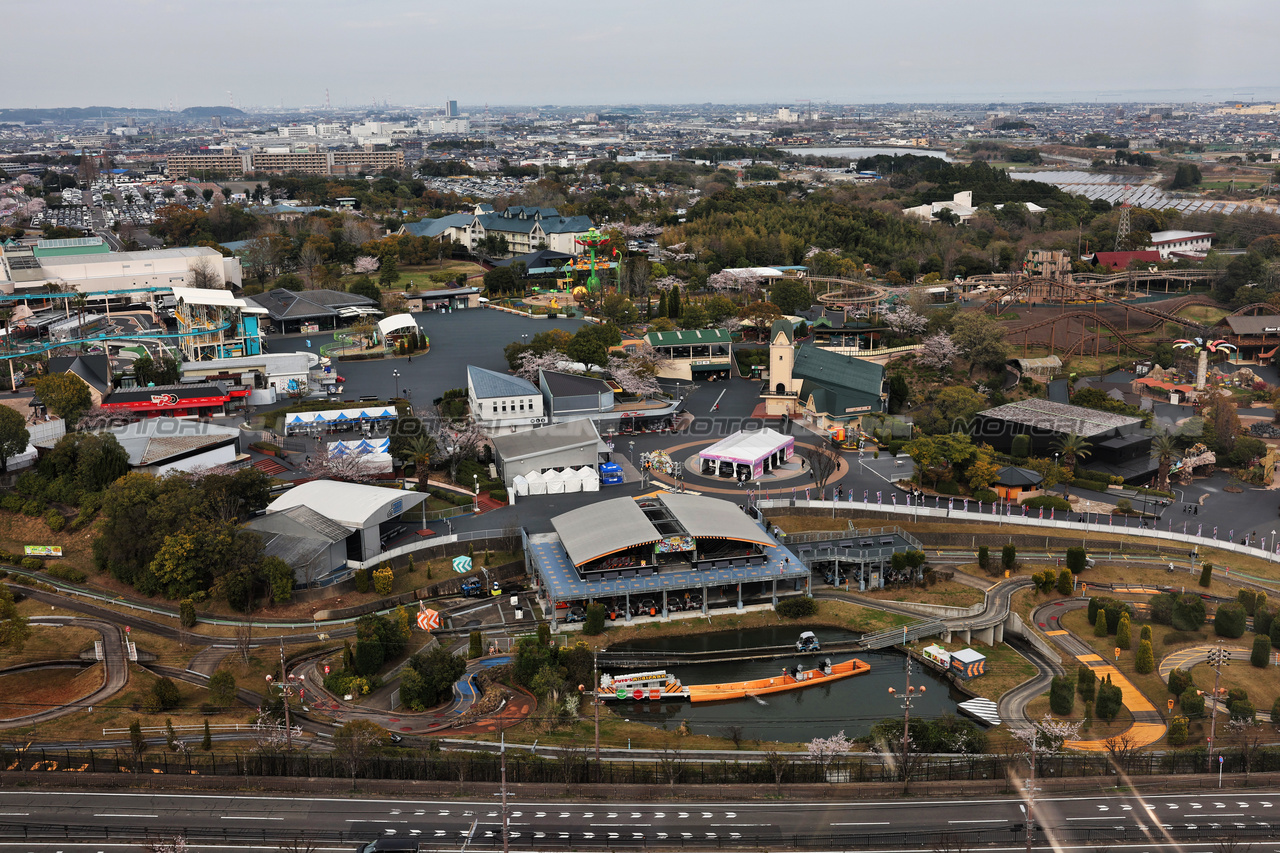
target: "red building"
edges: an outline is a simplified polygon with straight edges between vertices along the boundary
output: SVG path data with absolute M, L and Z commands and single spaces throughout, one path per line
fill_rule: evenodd
M 126 412 L 144 417 L 167 416 L 179 417 L 222 416 L 243 405 L 241 401 L 248 396 L 250 390 L 247 386 L 229 387 L 223 383 L 213 382 L 150 387 L 118 390 L 102 403 L 101 408 L 109 412 Z

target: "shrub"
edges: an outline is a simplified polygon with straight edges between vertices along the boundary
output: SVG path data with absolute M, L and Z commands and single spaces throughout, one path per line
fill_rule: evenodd
M 604 633 L 606 622 L 606 609 L 603 603 L 595 602 L 587 606 L 583 628 L 583 633 L 589 635 L 598 635 Z
M 1247 614 L 1251 617 L 1255 615 L 1256 610 L 1259 605 L 1265 606 L 1266 602 L 1266 596 L 1265 591 L 1261 593 L 1252 589 L 1242 588 L 1237 592 L 1237 602 L 1243 606 Z
M 1126 515 L 1132 514 L 1133 510 L 1131 499 L 1126 498 L 1120 498 L 1116 504 L 1116 513 Z
M 1131 622 L 1128 614 L 1122 614 L 1118 623 L 1116 637 L 1116 646 L 1123 650 L 1127 650 L 1131 648 Z
M 1069 568 L 1065 568 L 1058 574 L 1057 583 L 1057 592 L 1063 596 L 1071 595 L 1074 589 L 1074 580 L 1072 572 Z
M 986 545 L 978 547 L 977 559 L 979 568 L 984 571 L 988 571 L 990 567 L 990 556 L 989 549 Z
M 1069 512 L 1071 508 L 1070 504 L 1067 500 L 1055 496 L 1043 495 L 1022 501 L 1022 505 L 1032 509 L 1036 509 L 1055 510 L 1059 512 Z
M 1193 683 L 1190 672 L 1179 668 L 1175 668 L 1170 672 L 1168 684 L 1168 689 L 1170 693 L 1176 696 L 1182 695 L 1188 688 L 1192 687 Z
M 979 489 L 974 492 L 972 496 L 974 500 L 987 504 L 995 503 L 999 497 L 995 492 L 989 489 Z
M 1175 715 L 1170 721 L 1167 737 L 1167 741 L 1171 746 L 1178 747 L 1185 745 L 1189 737 L 1189 722 L 1187 716 Z M 1280 704 L 1280 700 L 1276 701 Z
M 482 644 L 482 636 L 480 631 L 471 631 L 469 637 L 469 641 L 468 658 L 474 659 L 482 656 L 483 649 Z
M 817 603 L 814 599 L 803 596 L 798 596 L 781 600 L 775 608 L 777 614 L 782 618 L 795 619 L 816 615 L 818 608 Z
M 148 700 L 148 709 L 150 713 L 154 713 L 166 711 L 176 707 L 181 703 L 181 696 L 177 686 L 170 678 L 162 677 L 152 684 L 151 694 Z
M 1255 636 L 1251 650 L 1250 663 L 1255 667 L 1262 668 L 1266 668 L 1270 662 L 1271 652 L 1271 645 L 1269 635 L 1260 634 Z
M 82 571 L 68 566 L 58 565 L 49 566 L 44 569 L 45 573 L 52 576 L 71 583 L 84 583 L 87 579 L 87 575 Z
M 1271 708 L 1270 721 L 1274 724 L 1280 724 L 1280 697 L 1277 697 Z
M 1066 549 L 1065 555 L 1066 565 L 1073 575 L 1079 575 L 1086 567 L 1086 562 L 1087 556 L 1085 548 L 1080 546 L 1074 546 Z
M 354 574 L 355 585 L 358 593 L 368 593 L 370 586 L 370 581 L 367 569 L 362 568 L 356 570 Z
M 180 622 L 181 626 L 188 629 L 194 627 L 197 622 L 197 617 L 194 602 L 189 597 L 181 600 L 179 607 Z
M 394 583 L 394 573 L 390 566 L 384 565 L 373 572 L 373 580 L 375 591 L 378 595 L 385 596 L 390 595 L 392 591 Z
M 59 532 L 63 530 L 66 525 L 66 519 L 60 512 L 55 509 L 49 509 L 45 515 L 45 520 L 47 524 L 52 532 Z
M 1174 620 L 1174 598 L 1168 593 L 1160 593 L 1147 599 L 1147 606 L 1151 616 L 1151 620 L 1158 625 L 1171 625 Z
M 1091 667 L 1081 664 L 1078 668 L 1076 682 L 1077 686 L 1077 690 L 1083 701 L 1088 702 L 1092 702 L 1096 696 L 1097 678 L 1096 674 Z
M 41 559 L 34 557 L 24 557 L 20 563 L 21 567 L 30 571 L 39 571 L 44 568 L 44 564 Z
M 1219 606 L 1214 619 L 1214 632 L 1219 636 L 1230 638 L 1238 638 L 1243 636 L 1246 628 L 1247 620 L 1244 607 L 1237 603 L 1227 603 Z
M 1151 640 L 1141 640 L 1135 656 L 1134 666 L 1136 671 L 1141 674 L 1148 674 L 1155 670 L 1155 660 Z
M 1199 585 L 1206 588 L 1210 586 L 1212 578 L 1212 571 L 1213 567 L 1211 563 L 1206 562 L 1202 566 L 1202 570 L 1199 579 Z
M 1231 720 L 1242 721 L 1254 721 L 1256 714 L 1256 710 L 1254 705 L 1247 699 L 1241 699 L 1229 704 L 1228 708 Z
M 220 668 L 211 675 L 208 687 L 209 702 L 216 707 L 225 709 L 233 705 L 236 699 L 236 680 L 234 674 L 229 670 Z
M 45 505 L 43 501 L 36 499 L 32 499 L 25 502 L 22 507 L 22 514 L 31 517 L 39 517 L 45 510 Z
M 1049 704 L 1052 712 L 1060 716 L 1070 715 L 1074 707 L 1075 695 L 1075 682 L 1066 676 L 1054 676 L 1051 683 Z
M 1104 682 L 1099 685 L 1095 705 L 1095 713 L 1098 718 L 1108 722 L 1113 721 L 1123 706 L 1123 696 L 1121 688 L 1112 683 L 1109 675 Z
M 1195 689 L 1188 689 L 1182 693 L 1179 702 L 1179 708 L 1182 714 L 1188 717 L 1199 717 L 1204 715 L 1205 709 L 1205 701 L 1204 696 L 1199 694 Z
M 1097 637 L 1106 637 L 1109 633 L 1107 626 L 1106 614 L 1104 610 L 1098 610 L 1094 624 L 1094 635 Z
M 949 496 L 956 496 L 960 495 L 960 489 L 958 484 L 954 481 L 950 480 L 941 481 L 936 485 L 935 489 L 939 494 Z
M 1011 572 L 1017 569 L 1017 556 L 1016 547 L 1011 543 L 1007 543 L 1002 547 L 1001 564 L 1004 569 Z
M 497 501 L 506 502 L 508 499 L 508 492 L 504 489 L 490 489 L 489 494 L 490 498 Z
M 354 668 L 357 674 L 364 676 L 370 676 L 376 674 L 385 661 L 385 651 L 381 642 L 376 637 L 358 640 L 354 649 Z
M 1108 632 L 1114 634 L 1118 632 L 1121 618 L 1126 615 L 1132 618 L 1133 614 L 1133 610 L 1130 604 L 1112 599 L 1108 599 L 1105 608 Z
M 1274 618 L 1271 624 L 1269 633 L 1273 647 L 1280 647 L 1280 618 Z
M 1144 641 L 1153 642 L 1153 633 L 1150 625 L 1142 625 L 1140 631 L 1140 641 Z
M 1275 618 L 1275 612 L 1271 610 L 1268 606 L 1263 605 L 1256 608 L 1253 619 L 1253 630 L 1257 633 L 1269 636 L 1272 624 Z
M 1011 445 L 1011 455 L 1016 458 L 1021 459 L 1025 459 L 1029 455 L 1031 445 L 1030 440 L 1030 436 L 1024 434 L 1020 434 L 1013 437 Z
M 1195 631 L 1203 625 L 1207 617 L 1204 601 L 1197 594 L 1189 593 L 1178 596 L 1173 606 L 1171 624 L 1177 631 Z

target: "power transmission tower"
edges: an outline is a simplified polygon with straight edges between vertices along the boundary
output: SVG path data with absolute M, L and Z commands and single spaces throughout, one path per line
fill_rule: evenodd
M 1127 239 L 1131 231 L 1130 206 L 1127 202 L 1121 205 L 1116 240 L 1116 250 L 1120 251 L 1123 242 Z

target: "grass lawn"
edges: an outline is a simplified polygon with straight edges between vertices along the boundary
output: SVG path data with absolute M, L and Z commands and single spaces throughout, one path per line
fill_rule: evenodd
M 967 607 L 981 603 L 984 599 L 984 593 L 976 588 L 953 581 L 939 581 L 933 585 L 923 588 L 873 590 L 859 593 L 862 597 L 891 602 L 914 602 L 956 607 Z
M 973 648 L 987 657 L 984 675 L 961 683 L 980 696 L 996 701 L 1005 693 L 1037 674 L 1037 668 L 1008 645 L 991 646 L 976 642 L 966 644 L 958 641 L 946 642 L 933 638 L 926 643 L 939 646 L 949 651 L 957 651 L 964 648 Z
M 1215 324 L 1230 313 L 1228 309 L 1213 306 L 1191 305 L 1183 308 L 1177 312 L 1178 316 L 1203 322 L 1207 324 Z
M 1247 658 L 1242 661 L 1235 659 L 1222 668 L 1220 687 L 1228 689 L 1244 689 L 1258 712 L 1267 713 L 1280 696 L 1280 667 L 1270 665 L 1264 668 L 1252 667 Z M 1191 671 L 1196 688 L 1210 692 L 1214 686 L 1215 672 L 1206 662 L 1193 667 Z M 1254 634 L 1246 633 L 1243 638 L 1228 643 L 1251 646 Z
M 0 694 L 9 697 L 9 701 L 0 702 L 0 719 L 10 719 L 20 716 L 47 711 L 84 698 L 102 686 L 104 675 L 104 664 L 96 663 L 86 669 L 51 669 L 16 673 L 0 677 Z
M 81 651 L 92 648 L 95 640 L 99 639 L 99 633 L 93 629 L 71 626 L 31 626 L 31 634 L 20 652 L 7 647 L 0 655 L 0 668 L 40 661 L 77 658 Z M 69 611 L 53 610 L 42 602 L 27 599 L 17 605 L 18 614 L 29 618 L 56 615 L 74 615 Z
M 35 518 L 8 511 L 0 511 L 0 549 L 21 555 L 25 545 L 32 544 L 60 545 L 63 549 L 63 559 L 47 561 L 93 574 L 92 541 L 96 536 L 94 524 L 89 524 L 77 530 L 53 533 L 42 517 Z

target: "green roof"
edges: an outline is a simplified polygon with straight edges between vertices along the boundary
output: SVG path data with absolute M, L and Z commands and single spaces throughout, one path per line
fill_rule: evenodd
M 664 346 L 721 343 L 730 344 L 732 340 L 731 332 L 724 329 L 702 329 L 700 330 L 684 330 L 668 332 L 650 332 L 645 335 L 645 341 L 653 347 Z
M 869 407 L 871 411 L 880 411 L 882 407 L 881 395 L 884 379 L 884 369 L 882 365 L 807 344 L 797 348 L 792 376 L 802 381 L 801 395 L 806 398 L 812 393 L 817 408 L 833 416 L 841 416 L 849 409 Z
M 794 326 L 789 320 L 780 317 L 773 322 L 770 332 L 770 341 L 775 340 L 780 333 L 785 334 L 786 338 L 789 343 L 794 341 Z

